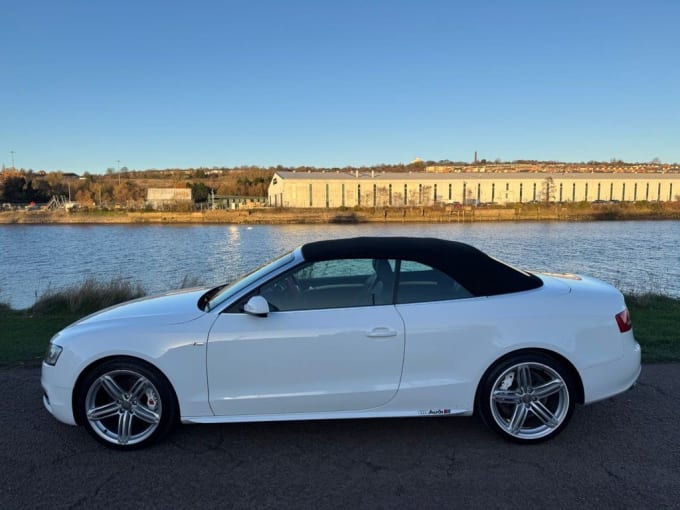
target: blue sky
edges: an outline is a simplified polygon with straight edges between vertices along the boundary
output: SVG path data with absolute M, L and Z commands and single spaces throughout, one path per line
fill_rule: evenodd
M 680 162 L 680 3 L 674 0 L 616 1 L 305 1 L 64 1 L 4 0 L 0 20 L 0 162 L 10 167 L 13 150 L 16 167 L 98 173 L 119 164 L 134 169 L 211 166 L 272 165 L 346 166 L 406 162 L 418 157 L 428 160 L 471 160 L 476 149 L 481 159 L 525 159 L 649 161 L 656 157 L 665 162 Z

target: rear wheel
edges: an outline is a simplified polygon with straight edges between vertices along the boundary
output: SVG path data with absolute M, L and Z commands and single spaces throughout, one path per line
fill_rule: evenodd
M 488 371 L 482 383 L 479 394 L 478 409 L 486 424 L 506 439 L 523 443 L 534 443 L 551 439 L 564 429 L 573 413 L 575 396 L 573 379 L 569 371 L 558 361 L 546 355 L 532 353 L 514 356 L 503 360 Z
M 134 449 L 146 446 L 159 439 L 169 431 L 176 419 L 176 407 L 174 395 L 166 378 L 156 370 L 145 363 L 137 360 L 118 359 L 108 361 L 98 366 L 87 375 L 80 385 L 77 397 L 77 408 L 83 424 L 93 437 L 107 446 L 118 449 Z

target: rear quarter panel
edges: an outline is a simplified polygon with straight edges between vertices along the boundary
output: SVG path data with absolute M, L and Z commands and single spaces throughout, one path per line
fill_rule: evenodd
M 396 305 L 405 323 L 406 333 L 405 359 L 400 390 L 394 406 L 423 408 L 425 400 L 428 408 L 464 410 L 468 414 L 473 411 L 475 392 L 482 375 L 495 361 L 509 353 L 523 349 L 542 349 L 557 353 L 571 362 L 578 371 L 609 362 L 621 356 L 622 340 L 613 316 L 624 308 L 623 300 L 616 289 L 592 280 L 584 281 L 577 292 L 572 291 L 572 286 L 557 278 L 541 276 L 545 284 L 539 289 L 503 295 L 441 302 Z

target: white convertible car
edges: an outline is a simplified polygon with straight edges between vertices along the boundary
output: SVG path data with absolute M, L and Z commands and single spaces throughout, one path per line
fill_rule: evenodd
M 42 369 L 43 405 L 62 423 L 84 425 L 94 438 L 116 449 L 139 448 L 163 437 L 175 423 L 205 423 L 354 418 L 479 415 L 502 437 L 529 444 L 555 437 L 567 424 L 577 403 L 586 404 L 624 392 L 634 384 L 640 372 L 640 348 L 633 335 L 630 318 L 621 293 L 605 283 L 583 276 L 530 273 L 513 268 L 463 243 L 427 238 L 376 237 L 323 241 L 306 244 L 229 285 L 206 290 L 187 290 L 125 303 L 91 315 L 62 330 L 51 340 Z

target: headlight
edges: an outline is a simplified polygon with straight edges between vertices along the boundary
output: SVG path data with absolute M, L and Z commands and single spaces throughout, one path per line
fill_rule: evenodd
M 50 341 L 45 357 L 44 362 L 49 365 L 54 366 L 56 363 L 63 349 L 61 346 L 54 344 Z

